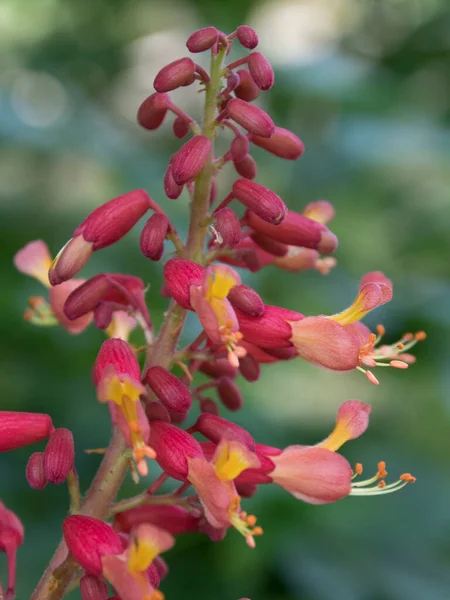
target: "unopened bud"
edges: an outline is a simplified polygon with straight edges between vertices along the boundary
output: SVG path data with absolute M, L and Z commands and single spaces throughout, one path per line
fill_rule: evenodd
M 261 233 L 257 232 L 253 232 L 251 235 L 251 239 L 261 248 L 267 252 L 275 256 L 279 257 L 283 257 L 287 254 L 289 250 L 289 246 L 271 238 Z
M 192 515 L 187 509 L 173 505 L 144 505 L 119 513 L 115 516 L 114 525 L 115 530 L 121 532 L 128 534 L 138 526 L 144 523 L 155 525 L 174 535 L 178 535 L 185 532 L 195 531 L 199 518 Z
M 190 131 L 190 125 L 183 117 L 177 116 L 173 123 L 173 130 L 174 134 L 178 139 L 182 139 L 187 136 Z
M 251 76 L 258 87 L 262 90 L 268 90 L 274 85 L 274 73 L 270 64 L 264 56 L 264 55 L 259 52 L 254 52 L 249 55 L 248 60 L 248 66 Z
M 169 199 L 177 199 L 181 194 L 183 190 L 183 185 L 178 185 L 173 178 L 172 171 L 172 167 L 173 166 L 169 165 L 166 171 L 164 178 L 164 190 L 166 194 Z
M 210 139 L 203 135 L 196 135 L 182 146 L 174 156 L 171 163 L 172 169 L 172 176 L 174 180 L 178 185 L 182 185 L 192 180 L 202 171 L 211 152 L 212 146 Z
M 250 433 L 238 425 L 221 417 L 206 413 L 199 416 L 194 426 L 195 430 L 214 443 L 218 444 L 222 438 L 229 437 L 235 440 L 240 441 L 246 445 L 251 450 L 255 450 L 255 442 Z
M 258 36 L 256 32 L 251 26 L 242 25 L 237 28 L 236 32 L 236 36 L 242 46 L 248 49 L 253 49 L 257 46 L 259 41 Z
M 287 213 L 287 209 L 282 199 L 273 191 L 261 185 L 246 179 L 239 179 L 233 183 L 233 195 L 243 204 L 256 214 L 258 219 L 268 224 L 272 224 L 271 227 L 276 226 L 278 227 L 285 217 Z
M 70 320 L 74 320 L 94 310 L 104 297 L 107 292 L 111 289 L 111 283 L 105 274 L 99 274 L 86 281 L 80 286 L 75 289 L 68 297 L 64 305 L 64 313 Z
M 227 297 L 234 308 L 237 308 L 249 316 L 259 316 L 263 314 L 264 310 L 264 303 L 258 293 L 250 287 L 243 284 L 239 284 L 232 287 Z
M 114 307 L 109 304 L 105 303 L 101 303 L 94 309 L 94 322 L 97 328 L 101 330 L 107 329 L 111 323 L 112 319 L 113 319 Z
M 248 352 L 245 356 L 239 359 L 239 370 L 241 374 L 246 380 L 250 382 L 254 382 L 258 380 L 260 375 L 260 368 L 258 363 L 254 357 L 250 354 Z
M 215 401 L 211 398 L 207 397 L 208 398 L 201 398 L 200 403 L 200 411 L 203 413 L 207 413 L 215 415 L 219 415 L 219 409 Z
M 147 221 L 142 231 L 140 238 L 140 248 L 145 257 L 157 262 L 161 257 L 164 251 L 164 242 L 169 226 L 169 220 L 167 216 L 159 213 L 154 213 Z
M 80 588 L 81 596 L 82 600 L 107 600 L 108 592 L 107 585 L 97 577 L 90 575 L 86 575 L 81 578 L 80 583 Z
M 237 71 L 239 78 L 239 83 L 236 87 L 234 91 L 236 97 L 247 102 L 251 102 L 256 99 L 259 94 L 260 89 L 259 88 L 254 81 L 250 73 L 247 69 L 241 69 Z
M 156 453 L 156 460 L 162 469 L 172 478 L 184 481 L 188 474 L 188 465 L 187 458 L 204 458 L 203 452 L 198 441 L 185 431 L 173 425 L 159 421 L 153 421 L 151 426 L 149 443 Z
M 160 402 L 155 402 L 151 401 L 146 403 L 145 409 L 147 417 L 150 422 L 154 420 L 159 420 L 170 423 L 170 415 L 168 411 Z
M 199 286 L 203 284 L 204 268 L 200 265 L 190 260 L 179 258 L 172 258 L 164 265 L 164 279 L 167 290 L 170 295 L 181 307 L 192 310 L 190 299 L 190 290 L 191 286 Z
M 242 407 L 243 401 L 242 395 L 236 383 L 231 379 L 226 377 L 222 377 L 219 381 L 217 387 L 217 391 L 220 398 L 225 407 L 232 411 L 237 411 Z
M 217 43 L 218 37 L 218 32 L 215 27 L 209 26 L 196 31 L 190 35 L 186 43 L 188 50 L 193 53 L 197 53 L 205 51 L 211 48 Z
M 149 130 L 156 130 L 163 122 L 170 105 L 170 97 L 166 94 L 154 93 L 144 100 L 138 109 L 137 118 L 138 123 L 143 127 Z
M 18 448 L 41 441 L 49 437 L 54 430 L 53 424 L 50 416 L 45 414 L 24 412 L 0 411 L 0 452 L 6 451 Z
M 243 135 L 239 135 L 234 138 L 230 146 L 230 150 L 231 158 L 234 162 L 238 162 L 244 160 L 248 153 L 249 149 L 249 141 L 247 137 Z
M 28 461 L 26 469 L 26 478 L 31 488 L 39 490 L 45 488 L 47 481 L 44 470 L 44 465 L 43 458 L 44 456 L 42 452 L 36 452 L 31 455 Z
M 168 410 L 180 413 L 186 413 L 191 406 L 192 402 L 189 390 L 185 384 L 177 377 L 162 367 L 156 366 L 148 369 L 145 376 L 145 381 L 157 397 Z
M 74 443 L 72 434 L 68 429 L 62 428 L 58 428 L 52 433 L 45 449 L 43 459 L 45 476 L 48 482 L 57 485 L 63 483 L 74 466 L 74 460 L 75 456 Z
M 229 116 L 232 119 L 252 134 L 269 138 L 274 132 L 275 126 L 269 115 L 261 109 L 252 105 L 245 101 L 238 98 L 234 98 L 228 102 L 226 109 Z
M 192 81 L 195 71 L 195 64 L 190 58 L 186 57 L 186 58 L 179 59 L 163 67 L 156 76 L 154 82 L 154 87 L 157 92 L 162 93 L 171 91 Z
M 124 340 L 117 338 L 112 338 L 103 342 L 95 361 L 92 373 L 94 384 L 97 386 L 101 380 L 104 372 L 108 367 L 112 366 L 118 375 L 128 375 L 133 380 L 140 381 L 140 366 L 130 346 Z
M 250 180 L 252 180 L 256 177 L 257 173 L 257 168 L 256 163 L 252 156 L 247 155 L 244 159 L 238 162 L 234 161 L 234 167 L 236 171 L 240 176 Z
M 227 79 L 226 92 L 229 93 L 233 92 L 237 87 L 239 85 L 240 79 L 239 75 L 233 71 L 228 75 Z
M 226 248 L 232 248 L 240 242 L 242 235 L 242 230 L 239 219 L 232 209 L 227 207 L 218 211 L 214 216 L 214 227 L 220 236 L 222 241 L 219 245 Z
M 237 373 L 237 369 L 231 365 L 227 358 L 220 358 L 213 361 L 206 361 L 202 362 L 199 368 L 200 371 L 209 377 L 215 379 L 224 376 L 231 377 L 231 378 L 235 377 Z
M 250 135 L 250 141 L 256 145 L 281 158 L 291 160 L 296 160 L 304 153 L 304 144 L 294 133 L 286 129 L 276 126 L 274 132 L 270 138 L 260 137 L 261 136 Z

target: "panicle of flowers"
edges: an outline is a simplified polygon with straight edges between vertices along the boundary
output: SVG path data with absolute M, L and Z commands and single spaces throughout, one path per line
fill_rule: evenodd
M 47 289 L 47 297 L 31 296 L 24 319 L 39 326 L 60 325 L 71 333 L 80 333 L 91 324 L 106 335 L 93 364 L 92 377 L 98 400 L 108 411 L 114 434 L 108 449 L 83 449 L 90 454 L 105 454 L 96 479 L 83 499 L 75 466 L 75 442 L 69 428 L 54 428 L 50 415 L 0 411 L 0 452 L 48 440 L 45 447 L 31 454 L 24 472 L 29 485 L 36 490 L 68 482 L 71 514 L 62 524 L 64 543 L 33 594 L 33 600 L 43 600 L 51 587 L 53 598 L 62 598 L 78 565 L 82 600 L 106 600 L 110 586 L 119 600 L 162 600 L 160 584 L 169 570 L 160 554 L 170 550 L 179 535 L 198 531 L 218 543 L 232 528 L 241 534 L 251 549 L 263 531 L 255 516 L 244 509 L 243 503 L 257 492 L 260 485 L 276 484 L 304 503 L 325 504 L 350 496 L 379 495 L 396 491 L 416 479 L 406 472 L 393 483 L 386 483 L 386 464 L 381 460 L 374 476 L 361 481 L 362 464 L 352 467 L 339 450 L 348 441 L 360 437 L 368 426 L 371 407 L 358 400 L 348 400 L 339 407 L 334 430 L 316 445 L 292 445 L 282 449 L 270 445 L 270 439 L 256 441 L 248 430 L 220 415 L 224 409 L 236 414 L 244 404 L 238 377 L 256 383 L 264 365 L 299 358 L 331 371 L 362 371 L 373 384 L 379 384 L 371 369 L 383 366 L 405 369 L 416 361 L 410 351 L 425 333 L 404 334 L 396 344 L 383 344 L 384 327 L 379 325 L 374 334 L 359 321 L 370 311 L 392 300 L 393 284 L 381 271 L 364 274 L 355 300 L 347 309 L 332 315 L 305 316 L 302 312 L 268 304 L 247 282 L 248 273 L 273 267 L 294 273 L 313 269 L 326 276 L 336 265 L 337 236 L 328 228 L 335 209 L 326 199 L 309 202 L 301 211 L 290 210 L 276 192 L 257 182 L 258 168 L 252 153 L 255 146 L 282 160 L 298 160 L 306 149 L 296 134 L 275 123 L 268 112 L 253 102 L 274 85 L 275 75 L 269 62 L 258 49 L 258 33 L 244 24 L 228 35 L 212 26 L 193 32 L 185 43 L 190 54 L 162 67 L 154 79 L 154 91 L 137 109 L 137 124 L 151 132 L 171 119 L 173 136 L 183 142 L 169 161 L 160 189 L 153 192 L 172 200 L 190 198 L 188 237 L 184 240 L 163 208 L 142 189 L 128 191 L 92 210 L 53 259 L 44 241 L 31 241 L 14 256 L 16 269 L 39 280 Z M 153 327 L 151 276 L 101 272 L 85 280 L 76 277 L 95 253 L 119 241 L 145 217 L 138 242 L 142 256 L 159 265 L 165 282 L 160 294 L 170 302 L 159 332 Z M 0 549 L 7 554 L 9 569 L 8 600 L 14 596 L 16 550 L 23 540 L 23 528 L 17 517 L 0 503 Z M 205 100 L 203 123 L 198 123 L 172 100 L 170 91 L 198 84 Z M 188 312 L 196 316 L 199 334 L 182 349 L 178 343 Z M 136 496 L 114 501 L 127 469 L 140 489 Z M 223 198 L 218 196 L 217 179 L 224 168 L 237 174 Z M 212 61 L 209 72 L 195 62 L 196 53 L 209 52 Z M 147 481 L 149 461 L 155 461 L 162 472 L 153 482 Z M 245 55 L 227 63 L 230 48 L 240 43 Z M 179 482 L 175 492 L 157 493 L 167 480 Z M 216 140 L 219 136 L 227 143 L 224 155 L 216 155 Z M 130 341 L 135 331 L 141 338 L 141 346 Z

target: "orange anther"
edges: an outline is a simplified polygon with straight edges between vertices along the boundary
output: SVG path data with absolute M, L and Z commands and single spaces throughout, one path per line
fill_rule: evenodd
M 251 526 L 249 527 L 254 527 L 257 521 L 257 519 L 255 515 L 248 515 L 245 520 L 246 520 L 247 525 Z
M 422 341 L 426 339 L 427 335 L 424 331 L 420 331 L 414 334 L 416 335 L 414 336 L 417 341 Z
M 379 488 L 383 489 L 382 488 L 386 487 L 386 482 L 383 480 L 382 480 L 378 482 L 378 488 Z
M 262 527 L 258 526 L 252 530 L 252 535 L 255 536 L 260 536 L 264 534 Z
M 405 345 L 402 343 L 400 342 L 396 344 L 397 349 L 402 350 L 404 349 Z
M 369 336 L 368 340 L 368 344 L 372 344 L 374 343 L 376 339 L 376 335 L 373 333 L 372 332 Z
M 357 475 L 361 475 L 363 472 L 363 467 L 362 463 L 356 463 L 355 468 L 355 472 Z
M 399 479 L 403 481 L 405 481 L 409 483 L 414 483 L 416 480 L 416 478 L 409 473 L 405 473 L 401 475 Z
M 385 328 L 382 324 L 378 324 L 376 327 L 376 330 L 378 334 L 380 337 L 385 335 Z
M 386 467 L 386 463 L 384 461 L 380 461 L 378 464 L 378 468 L 377 477 L 380 479 L 382 479 L 386 477 L 387 475 Z

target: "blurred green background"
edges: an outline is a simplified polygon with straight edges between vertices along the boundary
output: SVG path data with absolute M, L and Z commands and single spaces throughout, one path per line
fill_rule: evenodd
M 142 187 L 165 206 L 182 231 L 186 228 L 187 198 L 172 202 L 164 199 L 162 177 L 169 157 L 177 147 L 168 122 L 154 134 L 139 129 L 134 120 L 138 105 L 151 91 L 154 74 L 166 63 L 186 54 L 184 40 L 195 29 L 211 23 L 229 33 L 242 23 L 253 25 L 260 34 L 260 49 L 271 60 L 276 72 L 276 86 L 258 100 L 280 126 L 291 128 L 303 139 L 307 151 L 297 163 L 288 163 L 255 149 L 259 167 L 258 182 L 271 186 L 295 210 L 320 197 L 332 201 L 338 213 L 330 228 L 339 236 L 338 268 L 325 278 L 315 272 L 293 275 L 269 268 L 255 275 L 245 274 L 245 281 L 256 287 L 267 303 L 276 303 L 309 314 L 338 312 L 353 300 L 359 278 L 368 270 L 381 269 L 395 281 L 394 300 L 365 321 L 385 324 L 390 342 L 409 330 L 426 329 L 429 339 L 417 348 L 418 362 L 406 371 L 377 371 L 381 384 L 375 389 L 358 372 L 338 376 L 297 361 L 267 367 L 256 385 L 242 382 L 246 404 L 235 420 L 248 427 L 259 441 L 269 444 L 315 443 L 330 432 L 338 405 L 348 398 L 358 398 L 374 405 L 370 430 L 342 451 L 351 462 L 364 462 L 366 473 L 374 472 L 378 460 L 386 460 L 393 480 L 404 470 L 416 474 L 418 482 L 397 494 L 372 498 L 350 498 L 333 505 L 314 507 L 301 504 L 280 488 L 265 486 L 244 507 L 256 513 L 266 532 L 252 552 L 232 530 L 223 543 L 214 544 L 199 536 L 184 536 L 167 557 L 172 572 L 161 588 L 168 598 L 232 600 L 245 596 L 258 600 L 447 600 L 450 595 L 450 265 L 450 5 L 448 0 L 218 0 L 2 0 L 0 7 L 0 101 L 1 345 L 0 384 L 2 409 L 50 412 L 56 425 L 73 429 L 82 486 L 85 490 L 99 461 L 82 450 L 107 444 L 109 429 L 107 410 L 97 403 L 89 372 L 103 335 L 93 327 L 76 338 L 60 329 L 38 329 L 21 320 L 28 296 L 43 293 L 38 283 L 13 271 L 12 255 L 29 240 L 42 238 L 55 254 L 86 214 L 99 204 L 130 189 Z M 27 600 L 56 545 L 67 506 L 65 486 L 32 491 L 23 476 L 27 458 L 39 445 L 0 456 L 0 498 L 24 520 L 27 540 L 19 552 L 18 599 Z M 106 270 L 132 272 L 152 285 L 148 295 L 155 321 L 160 323 L 164 306 L 159 296 L 162 264 L 151 264 L 138 252 L 139 227 L 118 244 L 95 255 L 82 276 Z M 185 88 L 173 97 L 196 116 L 200 96 Z M 233 174 L 227 169 L 220 182 L 224 194 Z M 0 578 L 5 579 L 5 559 L 0 556 Z M 132 494 L 135 486 L 128 480 L 124 494 Z

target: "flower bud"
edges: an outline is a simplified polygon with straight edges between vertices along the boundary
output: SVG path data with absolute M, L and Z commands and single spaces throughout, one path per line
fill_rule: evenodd
M 217 387 L 217 391 L 220 399 L 226 408 L 227 408 L 231 411 L 236 411 L 242 408 L 243 400 L 242 395 L 238 387 L 235 382 L 231 379 L 226 377 L 222 377 L 219 381 Z
M 234 378 L 237 373 L 237 369 L 231 365 L 227 358 L 219 358 L 213 361 L 205 361 L 200 364 L 199 370 L 206 375 L 214 379 L 224 376 Z
M 170 423 L 171 421 L 170 415 L 167 409 L 159 402 L 153 401 L 155 402 L 151 401 L 146 403 L 146 407 L 145 408 L 147 417 L 149 421 L 160 420 L 165 422 Z
M 245 444 L 250 450 L 255 451 L 255 442 L 250 433 L 238 425 L 221 417 L 206 413 L 204 413 L 199 416 L 194 426 L 195 430 L 203 435 L 203 436 L 216 444 L 220 442 L 222 438 L 227 437 Z
M 210 26 L 198 30 L 191 34 L 187 40 L 186 45 L 189 51 L 193 53 L 197 53 L 205 51 L 211 48 L 217 43 L 218 37 L 218 30 L 214 27 Z
M 94 322 L 97 328 L 101 330 L 107 329 L 110 325 L 113 318 L 114 308 L 110 304 L 102 303 L 95 307 L 94 314 Z
M 289 246 L 271 238 L 264 235 L 264 234 L 257 232 L 253 232 L 250 237 L 257 245 L 265 251 L 275 256 L 279 257 L 283 257 L 287 254 L 289 250 Z
M 259 89 L 252 77 L 250 73 L 247 69 L 241 69 L 236 72 L 239 77 L 239 84 L 235 87 L 234 92 L 236 97 L 247 102 L 250 102 L 256 99 L 259 94 Z
M 195 72 L 195 64 L 190 58 L 186 57 L 177 60 L 167 65 L 160 70 L 156 76 L 153 84 L 156 91 L 160 93 L 168 92 L 186 84 L 187 82 L 191 82 Z
M 149 130 L 156 130 L 163 122 L 170 105 L 170 97 L 166 94 L 154 93 L 144 100 L 138 109 L 137 118 L 138 123 L 143 127 Z
M 54 430 L 53 424 L 50 416 L 45 414 L 24 412 L 0 411 L 0 452 L 6 451 L 18 448 L 41 441 L 49 437 Z
M 173 425 L 159 421 L 153 421 L 151 425 L 149 444 L 157 452 L 156 460 L 160 467 L 172 478 L 184 481 L 188 474 L 188 465 L 187 458 L 203 458 L 203 453 L 200 444 L 189 434 L 185 431 Z
M 245 356 L 239 359 L 239 370 L 241 374 L 246 380 L 250 382 L 254 382 L 258 380 L 260 375 L 260 368 L 258 363 L 254 357 L 248 352 Z
M 116 514 L 114 521 L 114 529 L 119 532 L 129 533 L 135 528 L 143 523 L 147 523 L 158 526 L 173 535 L 178 535 L 185 532 L 195 531 L 197 527 L 199 518 L 194 516 L 186 509 L 178 506 L 164 505 L 144 505 Z
M 250 209 L 256 215 L 258 220 L 267 223 L 271 230 L 276 229 L 286 216 L 288 212 L 286 206 L 281 198 L 273 191 L 257 183 L 244 179 L 239 179 L 234 182 L 232 190 L 233 194 L 239 201 Z M 250 227 L 255 228 L 250 223 Z
M 250 287 L 243 284 L 233 286 L 231 289 L 227 297 L 234 308 L 237 308 L 246 314 L 254 317 L 262 315 L 264 311 L 264 303 L 258 293 Z
M 234 167 L 236 171 L 240 176 L 250 180 L 252 180 L 256 177 L 257 173 L 257 168 L 256 163 L 252 156 L 247 155 L 244 159 L 238 162 L 234 161 Z
M 115 243 L 131 230 L 132 228 L 150 207 L 152 201 L 144 190 L 136 190 L 120 196 L 96 208 L 74 232 L 72 238 L 58 254 L 49 270 L 49 278 L 51 285 L 56 285 L 71 278 L 78 273 L 87 262 L 92 252 L 106 247 Z
M 220 236 L 222 240 L 219 247 L 232 248 L 240 242 L 242 235 L 242 230 L 239 219 L 232 209 L 226 207 L 214 214 L 214 228 Z
M 245 101 L 238 98 L 234 98 L 228 102 L 226 109 L 229 116 L 232 119 L 252 134 L 269 138 L 274 132 L 275 126 L 269 115 L 261 109 L 252 105 Z
M 295 160 L 301 156 L 304 151 L 304 146 L 301 140 L 292 132 L 286 129 L 276 126 L 274 132 L 270 138 L 263 137 L 254 135 L 250 135 L 250 141 L 256 145 L 281 158 L 291 160 Z
M 173 178 L 172 171 L 172 167 L 173 166 L 169 165 L 166 171 L 164 178 L 164 189 L 166 196 L 170 199 L 177 199 L 181 194 L 183 190 L 183 185 L 178 185 Z
M 189 390 L 185 384 L 177 377 L 162 367 L 156 366 L 148 369 L 145 376 L 145 381 L 157 397 L 168 410 L 180 413 L 186 413 L 190 408 L 192 403 Z
M 106 523 L 91 517 L 79 515 L 73 515 L 66 518 L 63 523 L 63 534 L 69 550 L 76 561 L 84 568 L 87 573 L 99 577 L 102 573 L 102 557 L 112 554 L 121 554 L 123 549 L 121 537 Z
M 91 575 L 84 575 L 80 581 L 80 591 L 82 600 L 107 600 L 108 592 L 107 585 L 102 581 L 96 577 Z
M 248 68 L 253 79 L 257 86 L 262 90 L 268 90 L 274 85 L 274 73 L 272 67 L 264 56 L 264 55 L 259 52 L 254 52 L 249 55 L 248 60 Z
M 31 455 L 28 461 L 26 469 L 26 478 L 29 484 L 33 489 L 37 489 L 39 490 L 45 488 L 47 481 L 44 470 L 44 463 L 43 458 L 44 456 L 42 452 L 36 452 Z
M 127 375 L 133 380 L 140 381 L 140 366 L 130 346 L 123 340 L 116 338 L 105 340 L 102 345 L 95 361 L 92 374 L 94 383 L 97 386 L 101 380 L 104 372 L 107 367 L 112 366 L 118 375 L 122 374 Z
M 167 216 L 159 213 L 154 213 L 147 221 L 142 231 L 140 238 L 140 248 L 144 256 L 154 261 L 158 261 L 164 253 L 164 240 L 169 228 L 169 220 Z
M 0 552 L 5 552 L 7 558 L 8 568 L 8 583 L 6 595 L 3 595 L 3 589 L 0 583 L 0 594 L 7 600 L 13 600 L 15 596 L 16 564 L 16 558 L 17 548 L 23 543 L 24 535 L 24 531 L 22 523 L 16 514 L 6 508 L 4 504 L 0 501 Z
M 239 329 L 247 341 L 261 348 L 266 349 L 291 346 L 292 329 L 287 320 L 294 322 L 303 318 L 302 314 L 273 306 L 266 305 L 264 312 L 260 317 L 251 317 L 239 310 L 235 308 L 239 324 Z
M 236 32 L 236 36 L 242 46 L 248 49 L 253 49 L 257 46 L 259 41 L 258 36 L 256 32 L 251 26 L 242 25 L 237 28 Z
M 183 117 L 177 116 L 173 123 L 173 133 L 178 139 L 182 139 L 187 136 L 190 131 L 190 125 Z
M 58 428 L 52 433 L 45 449 L 43 459 L 45 476 L 48 482 L 57 485 L 63 483 L 74 466 L 75 453 L 73 435 L 68 429 L 62 428 Z
M 200 411 L 203 413 L 207 413 L 215 415 L 219 415 L 219 409 L 217 405 L 213 399 L 211 398 L 202 398 L 201 397 L 199 407 L 200 405 Z
M 202 171 L 211 152 L 212 146 L 211 142 L 208 137 L 201 135 L 196 135 L 182 146 L 174 156 L 171 163 L 172 169 L 172 176 L 174 180 L 178 185 L 182 185 L 192 180 Z
M 243 135 L 239 135 L 234 138 L 230 146 L 230 151 L 231 157 L 234 162 L 238 162 L 244 160 L 248 153 L 249 149 L 249 141 L 247 137 Z
M 86 281 L 75 289 L 68 297 L 64 305 L 64 312 L 67 318 L 71 320 L 75 320 L 88 313 L 94 310 L 98 305 L 112 286 L 111 282 L 105 274 L 99 274 Z
M 201 286 L 203 282 L 204 272 L 204 268 L 200 265 L 190 260 L 179 258 L 172 258 L 164 265 L 164 279 L 167 290 L 170 295 L 181 307 L 192 310 L 190 299 L 190 286 Z

